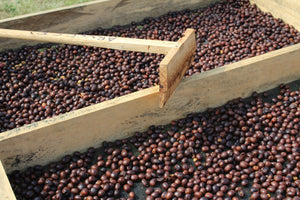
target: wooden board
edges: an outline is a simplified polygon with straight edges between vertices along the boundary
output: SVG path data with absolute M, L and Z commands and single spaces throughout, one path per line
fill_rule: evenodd
M 11 130 L 0 134 L 0 158 L 8 172 L 17 169 L 21 170 L 36 164 L 44 164 L 61 157 L 76 150 L 82 151 L 91 146 L 98 147 L 104 140 L 111 141 L 127 137 L 137 131 L 144 131 L 151 125 L 168 124 L 171 120 L 185 117 L 187 113 L 202 111 L 209 107 L 214 107 L 219 106 L 234 98 L 241 97 L 248 97 L 252 92 L 256 91 L 261 92 L 272 88 L 282 83 L 287 83 L 295 80 L 300 79 L 300 44 L 292 46 L 241 61 L 213 70 L 192 76 L 183 80 L 179 85 L 165 107 L 161 110 L 158 106 L 159 102 L 159 88 L 158 86 L 137 92 L 82 109 L 74 111 L 49 119 Z
M 273 16 L 277 18 L 281 18 L 285 23 L 292 25 L 299 31 L 300 31 L 300 1 L 298 0 L 283 0 L 285 1 L 279 0 L 250 0 L 251 3 L 255 3 L 262 11 L 266 12 L 270 12 Z
M 161 62 L 159 68 L 160 85 L 160 89 L 159 106 L 162 108 L 170 97 L 180 82 L 187 70 L 191 65 L 192 61 L 193 61 L 196 48 L 196 44 L 195 31 L 192 29 L 187 29 L 182 38 L 178 42 L 178 47 L 172 48 Z
M 221 0 L 150 0 L 97 0 L 94 1 L 49 11 L 26 15 L 8 19 L 0 20 L 0 28 L 26 30 L 41 31 L 65 33 L 78 33 L 93 30 L 99 27 L 105 28 L 109 28 L 115 25 L 124 25 L 129 24 L 133 21 L 139 22 L 140 21 L 147 17 L 157 17 L 172 11 L 177 11 L 187 9 L 194 9 L 208 6 Z M 0 52 L 5 49 L 18 48 L 24 45 L 30 45 L 37 44 L 38 42 L 15 40 L 8 40 L 0 39 Z
M 1 183 L 0 190 L 0 194 L 1 200 L 16 200 L 15 196 L 9 182 L 8 178 L 1 162 L 1 159 L 0 161 L 0 185 Z
M 281 5 L 289 8 L 296 11 L 296 12 L 300 12 L 300 1 L 298 0 L 272 0 L 275 2 Z

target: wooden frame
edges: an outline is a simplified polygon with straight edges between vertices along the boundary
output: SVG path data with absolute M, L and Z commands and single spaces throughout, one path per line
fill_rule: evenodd
M 184 33 L 182 38 L 180 38 L 177 42 L 141 39 L 119 37 L 105 36 L 91 35 L 69 34 L 42 32 L 15 30 L 7 29 L 0 29 L 0 38 L 8 38 L 37 41 L 58 43 L 89 46 L 106 48 L 141 52 L 152 53 L 166 54 L 165 58 L 161 62 L 159 68 L 159 74 L 160 80 L 159 84 L 160 90 L 159 107 L 162 108 L 166 103 L 184 75 L 192 63 L 196 48 L 196 43 L 195 30 L 191 29 L 187 29 Z
M 163 109 L 158 109 L 159 101 L 159 86 L 154 87 L 140 91 L 95 105 L 68 113 L 19 128 L 4 132 L 0 134 L 0 157 L 8 173 L 16 169 L 21 170 L 36 164 L 46 164 L 76 150 L 81 151 L 85 150 L 90 146 L 98 147 L 105 140 L 110 141 L 130 136 L 136 131 L 144 131 L 151 125 L 156 125 L 169 123 L 172 119 L 178 119 L 184 117 L 187 113 L 203 111 L 209 107 L 216 107 L 221 105 L 234 98 L 250 96 L 254 91 L 261 92 L 268 90 L 275 87 L 281 83 L 288 83 L 300 79 L 300 44 L 298 44 L 231 64 L 203 73 L 194 75 L 181 81 L 178 87 L 166 105 Z M 271 11 L 272 14 L 278 12 L 278 8 L 274 7 Z M 260 0 L 250 0 L 260 6 Z M 265 0 L 269 2 L 280 2 L 280 0 Z M 297 26 L 292 23 L 296 28 L 300 30 Z M 295 0 L 286 0 L 292 2 Z

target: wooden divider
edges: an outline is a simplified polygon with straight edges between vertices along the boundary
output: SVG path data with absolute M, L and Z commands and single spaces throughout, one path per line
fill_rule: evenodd
M 104 140 L 111 141 L 127 137 L 131 135 L 136 131 L 144 131 L 151 125 L 168 124 L 171 120 L 184 117 L 187 113 L 202 111 L 207 108 L 219 106 L 236 97 L 246 97 L 255 91 L 261 92 L 273 88 L 281 83 L 285 83 L 300 79 L 300 44 L 292 46 L 241 61 L 213 70 L 192 76 L 183 80 L 179 85 L 165 107 L 161 110 L 158 106 L 159 102 L 159 87 L 157 86 L 98 104 L 35 123 L 19 128 L 14 129 L 0 134 L 0 158 L 8 172 L 17 169 L 21 170 L 36 164 L 45 164 L 61 157 L 76 150 L 82 151 L 91 146 L 98 147 Z
M 0 185 L 1 183 L 0 190 L 0 199 L 3 200 L 16 200 L 15 196 L 11 187 L 5 171 L 1 162 L 1 159 L 0 161 Z

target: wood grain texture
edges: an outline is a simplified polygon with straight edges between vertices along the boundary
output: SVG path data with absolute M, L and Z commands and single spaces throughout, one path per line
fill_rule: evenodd
M 160 85 L 160 89 L 159 106 L 162 108 L 166 103 L 180 82 L 187 70 L 191 65 L 192 61 L 193 61 L 196 48 L 196 44 L 195 31 L 194 29 L 187 29 L 185 32 L 183 37 L 178 40 L 178 46 L 171 49 L 161 62 L 159 68 Z
M 300 1 L 298 0 L 273 0 L 275 3 L 276 1 L 276 3 L 289 8 L 290 9 L 294 10 L 299 13 L 300 11 Z
M 133 21 L 139 22 L 140 21 L 147 17 L 157 17 L 172 11 L 177 11 L 187 9 L 194 9 L 207 6 L 220 1 L 221 0 L 150 0 L 96 0 L 98 1 L 89 2 L 81 4 L 39 13 L 1 20 L 0 21 L 0 28 L 39 31 L 67 33 L 78 33 L 93 30 L 99 27 L 105 28 L 109 28 L 115 25 L 125 25 L 129 24 Z M 8 40 L 0 39 L 0 51 L 13 48 L 13 49 L 18 48 L 24 45 L 32 45 L 38 42 L 17 40 Z
M 277 18 L 281 18 L 284 22 L 295 27 L 299 32 L 300 30 L 300 5 L 298 0 L 288 0 L 284 1 L 276 0 L 250 0 L 251 3 L 255 3 L 262 11 L 266 12 L 270 12 L 273 16 Z
M 143 52 L 150 53 L 167 54 L 170 50 L 178 45 L 178 43 L 169 41 L 152 40 L 131 38 L 120 37 L 108 36 L 94 35 L 72 34 L 54 33 L 48 32 L 26 31 L 22 30 L 6 29 L 0 29 L 0 38 L 9 38 L 27 40 L 46 42 L 55 43 L 60 43 L 67 44 L 88 46 L 106 48 L 122 50 Z
M 0 193 L 0 199 L 3 200 L 16 200 L 15 196 L 12 189 L 7 176 L 0 159 L 0 162 Z
M 154 87 L 137 92 L 85 108 L 35 123 L 19 128 L 14 129 L 0 134 L 0 158 L 8 172 L 17 169 L 21 170 L 36 164 L 46 164 L 76 150 L 82 151 L 91 146 L 98 147 L 104 140 L 111 141 L 127 137 L 131 135 L 136 131 L 144 131 L 151 125 L 167 124 L 172 120 L 185 117 L 187 113 L 202 111 L 207 108 L 219 106 L 234 98 L 250 96 L 252 92 L 256 91 L 261 92 L 272 88 L 282 83 L 287 83 L 295 80 L 300 79 L 300 44 L 295 45 L 241 61 L 213 70 L 192 76 L 183 80 L 179 85 L 163 109 L 158 108 L 159 100 L 159 86 Z

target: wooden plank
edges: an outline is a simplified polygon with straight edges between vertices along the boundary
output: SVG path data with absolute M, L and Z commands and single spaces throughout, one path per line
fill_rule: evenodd
M 15 196 L 9 182 L 8 178 L 1 162 L 1 159 L 0 161 L 0 185 L 1 183 L 0 190 L 0 194 L 1 200 L 16 200 Z
M 95 105 L 35 123 L 19 128 L 4 132 L 0 134 L 0 157 L 8 173 L 16 169 L 24 169 L 29 166 L 48 163 L 76 150 L 80 151 L 85 150 L 90 146 L 98 147 L 104 140 L 110 141 L 130 136 L 136 131 L 144 131 L 151 125 L 156 125 L 169 123 L 172 120 L 184 117 L 187 113 L 202 111 L 207 108 L 219 106 L 234 98 L 250 96 L 252 92 L 256 91 L 261 92 L 272 88 L 282 83 L 287 83 L 296 80 L 300 78 L 300 44 L 298 44 L 258 56 L 247 59 L 213 70 L 199 74 L 194 75 L 181 81 L 178 87 L 163 109 L 159 109 L 159 86 L 140 91 Z
M 164 41 L 129 38 L 122 37 L 104 36 L 73 34 L 54 33 L 46 32 L 26 31 L 20 30 L 4 29 L 0 29 L 0 38 L 10 38 L 37 41 L 55 43 L 59 43 L 77 45 L 81 45 L 98 47 L 122 50 L 135 51 L 150 53 L 167 54 L 172 48 L 178 46 L 177 42 Z
M 285 1 L 281 0 L 272 0 L 276 2 L 276 3 L 289 8 L 296 11 L 296 12 L 300 12 L 300 1 L 298 0 L 283 0 Z
M 178 42 L 179 46 L 172 49 L 165 57 L 160 64 L 159 70 L 160 84 L 160 91 L 159 106 L 162 108 L 166 103 L 169 98 L 174 91 L 194 59 L 194 55 L 196 48 L 196 42 L 195 33 L 194 29 L 187 29 L 184 34 L 184 35 Z
M 293 0 L 288 0 L 288 4 L 284 1 L 270 0 L 250 0 L 251 3 L 255 3 L 262 11 L 266 12 L 270 12 L 273 16 L 277 18 L 281 18 L 284 22 L 293 26 L 299 31 L 300 31 L 300 19 L 299 0 L 295 5 L 294 9 L 290 7 L 296 2 Z
M 154 0 L 97 0 L 95 1 L 89 2 L 73 6 L 66 7 L 49 11 L 0 20 L 0 28 L 40 31 L 66 33 L 78 33 L 90 30 L 93 30 L 99 27 L 105 28 L 109 28 L 115 25 L 124 25 L 129 24 L 133 21 L 139 22 L 148 17 L 157 17 L 172 11 L 177 11 L 187 9 L 194 9 L 207 6 L 222 0 L 166 0 L 168 1 Z M 11 40 L 6 40 L 0 39 L 0 51 L 13 48 L 18 48 L 24 45 L 32 45 L 38 43 L 36 42 L 9 39 Z

